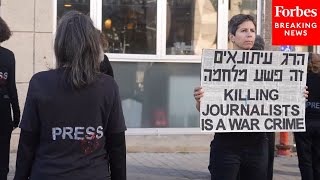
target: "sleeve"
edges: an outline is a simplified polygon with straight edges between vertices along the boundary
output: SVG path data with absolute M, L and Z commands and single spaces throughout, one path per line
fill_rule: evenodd
M 124 132 L 126 129 L 125 121 L 122 109 L 122 107 L 119 93 L 119 89 L 118 86 L 115 81 L 113 81 L 114 83 L 115 89 L 114 87 L 113 105 L 108 119 L 107 130 L 106 132 L 109 133 L 115 133 Z
M 100 64 L 100 71 L 103 73 L 111 76 L 114 77 L 114 75 L 112 67 L 110 62 L 107 56 L 105 55 L 104 54 L 104 58 L 103 60 Z
M 36 96 L 37 91 L 36 90 L 36 84 L 34 78 L 34 76 L 30 81 L 28 90 L 25 104 L 23 114 L 21 120 L 20 126 L 19 127 L 24 130 L 32 132 L 39 132 L 40 130 L 40 123 L 37 105 Z
M 36 149 L 39 143 L 39 135 L 36 133 L 29 132 L 27 131 L 21 130 L 18 148 L 17 154 L 16 167 L 15 175 L 14 180 L 28 180 L 31 173 L 32 165 L 34 160 Z
M 20 120 L 20 109 L 18 100 L 18 96 L 17 92 L 15 74 L 15 58 L 13 52 L 12 54 L 12 58 L 10 58 L 12 62 L 11 66 L 10 66 L 8 82 L 8 89 L 10 100 L 11 105 L 13 114 L 13 125 L 14 127 L 18 127 Z
M 107 141 L 106 144 L 107 150 L 109 157 L 110 168 L 111 174 L 111 180 L 126 180 L 126 149 L 125 138 L 125 134 L 126 133 L 123 132 L 119 133 L 111 133 L 106 137 Z

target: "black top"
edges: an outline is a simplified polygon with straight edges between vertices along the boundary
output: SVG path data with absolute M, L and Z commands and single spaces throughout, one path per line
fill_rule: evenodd
M 216 142 L 221 146 L 219 147 L 228 148 L 234 150 L 238 150 L 239 148 L 248 147 L 255 147 L 260 144 L 265 142 L 267 138 L 266 133 L 264 132 L 236 132 L 238 133 L 232 132 L 228 132 L 230 133 L 215 133 L 215 137 L 214 138 Z
M 103 73 L 111 76 L 114 77 L 114 75 L 112 67 L 110 62 L 107 56 L 105 55 L 104 54 L 104 58 L 103 60 L 100 64 L 100 71 Z
M 13 126 L 16 127 L 18 126 L 20 118 L 20 112 L 17 93 L 15 78 L 15 58 L 13 52 L 5 48 L 1 47 L 0 48 L 0 103 L 8 102 L 12 105 L 11 106 L 13 112 Z M 4 119 L 0 117 L 2 121 Z M 10 119 L 10 123 L 11 123 L 12 119 Z M 2 110 L 4 109 L 0 109 L 0 111 Z
M 75 179 L 79 180 L 96 179 L 106 179 L 110 176 L 109 165 L 107 154 L 108 147 L 106 145 L 108 141 L 113 141 L 109 139 L 110 135 L 124 132 L 126 128 L 119 95 L 118 86 L 112 77 L 102 74 L 100 74 L 96 82 L 80 90 L 73 90 L 71 86 L 65 82 L 68 69 L 59 69 L 39 73 L 34 75 L 29 84 L 29 88 L 20 127 L 25 132 L 30 132 L 34 134 L 38 134 L 38 142 L 31 146 L 36 146 L 34 158 L 30 158 L 32 166 L 30 174 L 30 179 L 44 179 L 48 180 L 55 179 L 64 180 Z M 17 166 L 15 179 L 23 179 L 18 176 L 24 177 L 29 173 L 24 170 L 27 166 L 19 165 L 18 161 L 22 164 L 28 164 L 23 161 L 23 156 L 29 149 L 25 148 L 25 152 L 21 152 L 19 149 L 29 145 L 19 143 Z M 34 144 L 33 140 L 29 144 Z
M 320 126 L 320 75 L 310 72 L 308 72 L 307 77 L 307 84 L 309 93 L 308 97 L 308 101 L 306 103 L 306 125 L 315 125 Z

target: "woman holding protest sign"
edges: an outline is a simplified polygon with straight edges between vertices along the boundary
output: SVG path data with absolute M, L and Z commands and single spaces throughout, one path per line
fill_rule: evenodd
M 215 136 L 211 143 L 209 170 L 210 171 L 212 180 L 233 180 L 237 179 L 237 176 L 240 172 L 240 179 L 250 180 L 254 180 L 258 179 L 262 180 L 266 180 L 267 174 L 266 175 L 268 153 L 267 155 L 267 138 L 265 133 L 215 133 Z M 233 44 L 233 50 L 250 50 L 254 45 L 256 33 L 256 23 L 254 19 L 251 15 L 238 14 L 232 17 L 229 22 L 228 27 L 229 38 Z M 200 102 L 204 92 L 201 87 L 194 88 L 194 96 L 197 102 L 196 105 L 197 109 L 200 110 Z
M 215 133 L 215 136 L 211 143 L 209 168 L 212 180 L 233 180 L 237 179 L 237 175 L 240 174 L 240 179 L 247 180 L 267 180 L 268 144 L 266 133 Z M 256 24 L 254 18 L 250 15 L 239 14 L 232 17 L 229 22 L 228 30 L 230 39 L 233 44 L 233 50 L 251 50 L 254 44 L 256 35 Z M 194 90 L 194 97 L 196 101 L 196 106 L 199 111 L 200 109 L 200 102 L 204 92 L 201 87 L 196 87 Z
M 297 151 L 299 163 L 299 167 L 301 174 L 302 180 L 320 180 L 320 92 L 320 58 L 319 54 L 310 53 L 309 58 L 308 70 L 307 79 L 307 83 L 308 89 L 310 93 L 308 98 L 308 102 L 306 102 L 306 114 L 305 118 L 306 122 L 306 132 L 295 132 L 294 134 L 296 142 Z
M 101 31 L 97 30 L 97 31 L 100 35 L 100 39 L 102 44 L 102 52 L 101 56 L 103 56 L 103 59 L 101 63 L 100 64 L 100 72 L 101 72 L 112 77 L 114 77 L 114 74 L 113 69 L 110 62 L 108 57 L 104 53 L 108 46 L 108 44 L 107 40 L 106 40 L 104 35 Z

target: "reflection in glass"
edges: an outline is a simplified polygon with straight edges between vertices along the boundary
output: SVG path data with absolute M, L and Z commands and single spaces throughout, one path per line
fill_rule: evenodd
M 167 0 L 167 31 L 166 54 L 171 55 L 194 55 L 192 54 L 200 55 L 203 48 L 216 48 L 217 40 L 217 0 Z
M 124 115 L 126 120 L 126 125 L 130 128 L 156 128 L 175 127 L 179 128 L 184 127 L 199 127 L 199 114 L 195 108 L 195 103 L 192 92 L 194 87 L 198 86 L 200 83 L 199 72 L 200 74 L 200 64 L 163 63 L 140 63 L 118 62 L 112 62 L 115 74 L 115 78 L 119 86 Z
M 239 14 L 249 14 L 256 18 L 257 20 L 257 1 L 247 0 L 229 0 L 229 19 L 233 16 Z
M 229 18 L 230 20 L 232 16 L 242 13 L 240 14 L 248 14 L 252 15 L 257 21 L 257 1 L 247 0 L 229 0 Z M 233 45 L 232 44 L 230 40 L 227 47 L 232 48 Z
M 90 0 L 57 0 L 57 20 L 58 20 L 62 17 L 64 13 L 68 11 L 75 10 L 82 12 L 82 13 L 87 15 L 90 16 Z
M 156 54 L 156 18 L 157 10 L 156 0 L 103 0 L 102 13 L 102 30 L 105 34 L 109 45 L 107 52 L 112 53 L 139 54 Z

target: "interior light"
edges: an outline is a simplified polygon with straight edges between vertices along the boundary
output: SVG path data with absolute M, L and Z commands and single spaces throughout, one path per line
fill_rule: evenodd
M 72 4 L 64 4 L 64 7 L 72 7 Z
M 112 20 L 110 19 L 106 19 L 108 20 L 105 20 L 104 24 L 106 29 L 111 29 L 112 25 Z

